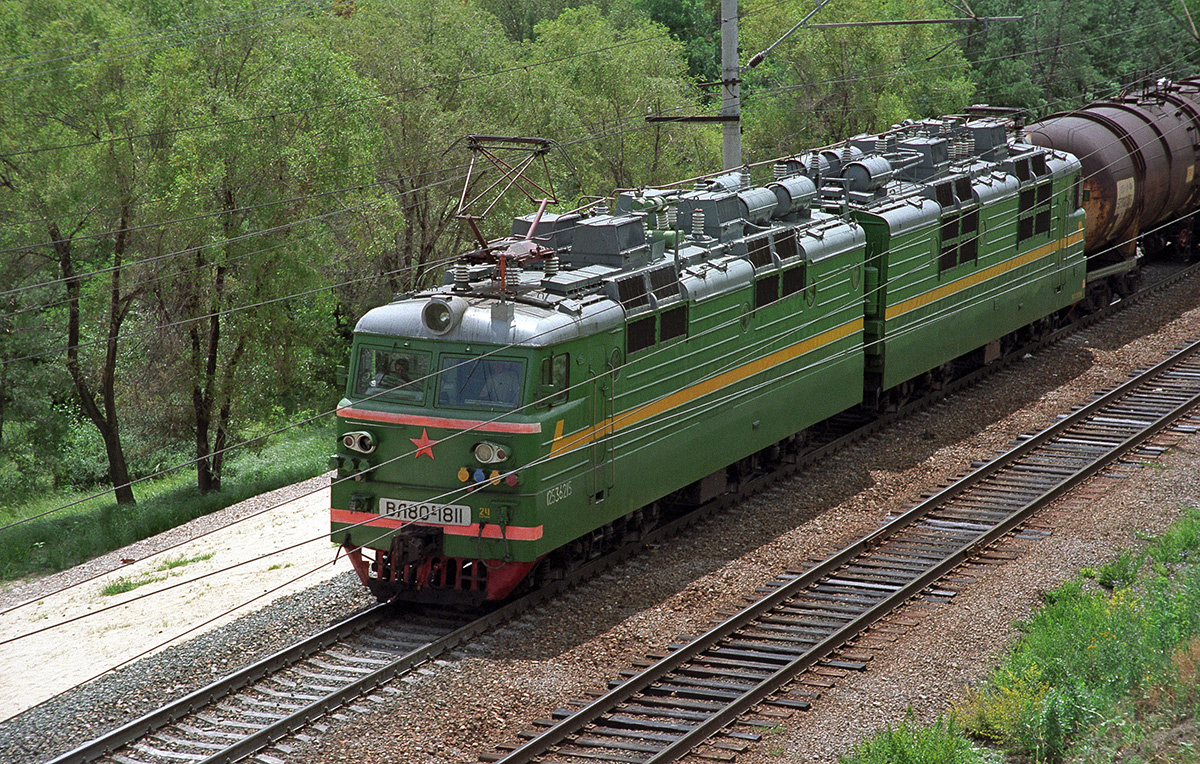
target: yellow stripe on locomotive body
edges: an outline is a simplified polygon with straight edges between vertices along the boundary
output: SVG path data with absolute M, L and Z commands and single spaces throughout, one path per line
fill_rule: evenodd
M 1082 295 L 1085 275 L 1083 215 L 1078 206 L 1079 163 L 1071 155 L 1010 141 L 998 119 L 913 124 L 880 136 L 859 136 L 840 149 L 784 158 L 758 186 L 742 171 L 713 177 L 690 189 L 645 189 L 619 193 L 610 213 L 535 213 L 515 219 L 512 234 L 466 256 L 440 288 L 396 300 L 367 313 L 356 327 L 346 398 L 342 403 L 331 516 L 332 539 L 344 545 L 359 574 L 381 596 L 434 601 L 503 597 L 540 561 L 592 555 L 599 545 L 644 529 L 655 507 L 708 500 L 733 485 L 755 460 L 786 452 L 805 430 L 858 406 L 879 406 L 909 383 L 1016 330 L 1062 313 Z
M 952 296 L 968 288 L 1007 274 L 1015 269 L 1073 246 L 1081 245 L 1084 238 L 1083 225 L 1081 221 L 1074 233 L 983 270 L 963 277 L 918 296 L 887 307 L 885 317 L 890 320 L 900 316 L 941 299 Z
M 862 331 L 863 318 L 857 318 L 840 326 L 796 343 L 784 349 L 697 383 L 659 399 L 613 416 L 596 426 L 586 428 L 566 436 L 562 434 L 561 419 L 557 424 L 550 451 L 550 456 L 558 456 L 591 443 L 595 439 L 638 424 L 646 420 L 709 395 L 718 394 L 755 375 L 774 370 L 786 363 L 810 352 Z

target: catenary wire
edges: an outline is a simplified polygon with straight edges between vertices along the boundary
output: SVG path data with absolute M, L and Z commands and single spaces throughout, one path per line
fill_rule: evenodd
M 196 459 L 198 460 L 193 460 L 184 464 L 173 467 L 155 474 L 146 478 L 139 479 L 139 483 L 141 479 L 142 480 L 149 479 L 149 477 L 153 477 L 164 473 L 170 471 L 194 464 L 200 459 Z M 23 522 L 28 520 L 37 519 L 37 517 L 41 517 L 51 513 L 58 510 L 51 510 L 41 515 L 36 516 L 28 518 L 19 522 Z M 280 432 L 287 429 L 292 426 L 297 426 L 300 424 L 305 424 L 311 421 L 313 421 L 310 419 L 297 423 L 294 425 L 290 425 L 282 429 L 276 432 Z M 78 503 L 89 500 L 96 497 L 88 497 L 87 499 L 83 499 L 78 502 L 73 503 L 66 506 L 73 506 Z M 237 444 L 228 447 L 224 450 L 227 450 L 238 447 L 245 444 Z M 105 491 L 97 495 L 103 495 L 108 493 L 108 491 Z M 982 232 L 978 234 L 977 233 L 976 238 L 982 236 Z M 1 527 L 0 530 L 4 530 Z M 315 290 L 318 291 L 323 291 L 321 290 Z M 18 522 L 14 524 L 19 524 Z M 276 434 L 278 433 L 271 433 Z

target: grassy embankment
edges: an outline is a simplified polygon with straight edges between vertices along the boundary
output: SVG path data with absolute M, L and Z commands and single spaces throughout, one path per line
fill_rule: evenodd
M 62 510 L 57 509 L 98 493 L 99 489 L 57 492 L 18 506 L 0 506 L 0 527 L 49 512 L 46 516 L 0 530 L 0 580 L 11 580 L 68 568 L 95 556 L 143 539 L 260 494 L 325 472 L 333 438 L 331 427 L 302 427 L 271 437 L 266 445 L 256 450 L 241 449 L 230 452 L 219 493 L 203 495 L 196 490 L 194 469 L 187 468 L 135 485 L 136 507 L 117 506 L 109 493 Z
M 906 723 L 886 730 L 840 760 L 845 764 L 963 764 L 971 762 L 1153 762 L 1200 762 L 1200 733 L 1195 722 L 1200 704 L 1200 510 L 1191 509 L 1164 534 L 1152 540 L 1143 552 L 1124 552 L 1099 569 L 1088 569 L 1047 595 L 1044 607 L 1029 621 L 1017 624 L 1024 635 L 986 680 L 973 688 L 933 726 L 921 727 Z

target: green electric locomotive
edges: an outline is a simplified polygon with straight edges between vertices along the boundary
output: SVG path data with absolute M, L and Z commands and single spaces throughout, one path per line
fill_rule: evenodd
M 687 189 L 647 189 L 619 193 L 609 207 L 557 214 L 541 210 L 514 220 L 511 235 L 467 254 L 440 288 L 402 298 L 368 312 L 356 327 L 346 395 L 339 408 L 340 434 L 332 499 L 332 538 L 343 546 L 362 581 L 381 599 L 457 603 L 505 599 L 523 582 L 551 575 L 647 531 L 666 510 L 706 501 L 734 487 L 756 463 L 796 449 L 806 429 L 852 407 L 884 407 L 943 374 L 962 356 L 993 357 L 1014 333 L 1051 322 L 1084 296 L 1083 213 L 1079 208 L 1079 163 L 1069 154 L 1010 140 L 1003 121 L 957 119 L 922 122 L 776 162 L 770 181 L 755 186 L 745 172 L 724 174 Z

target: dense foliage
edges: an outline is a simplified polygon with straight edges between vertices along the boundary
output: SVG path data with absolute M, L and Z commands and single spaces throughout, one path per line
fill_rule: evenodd
M 438 281 L 446 259 L 469 242 L 455 213 L 466 154 L 454 142 L 468 133 L 547 136 L 563 144 L 552 164 L 560 196 L 571 207 L 582 196 L 692 176 L 720 166 L 715 127 L 645 122 L 646 114 L 699 114 L 714 109 L 714 90 L 696 87 L 717 77 L 718 0 L 342 0 L 265 5 L 243 1 L 14 0 L 0 5 L 0 36 L 7 54 L 0 75 L 0 431 L 0 503 L 11 507 L 28 497 L 71 486 L 116 485 L 118 501 L 134 501 L 127 482 L 188 461 L 200 492 L 220 491 L 226 449 L 301 410 L 329 410 L 336 399 L 335 367 L 345 359 L 349 330 L 364 310 L 393 294 Z M 976 13 L 1026 15 L 1032 22 L 801 30 L 744 78 L 745 147 L 752 161 L 906 119 L 949 112 L 980 98 L 1041 109 L 1112 92 L 1136 74 L 1176 76 L 1191 71 L 1196 46 L 1179 6 L 1128 1 L 975 0 Z M 754 0 L 741 4 L 743 57 L 770 44 L 813 7 L 811 0 Z M 935 0 L 837 0 L 813 21 L 830 22 L 945 16 L 949 4 Z M 487 232 L 499 233 L 512 201 L 502 201 Z

